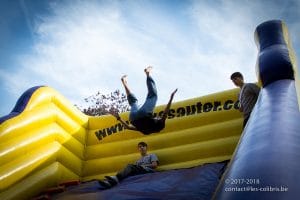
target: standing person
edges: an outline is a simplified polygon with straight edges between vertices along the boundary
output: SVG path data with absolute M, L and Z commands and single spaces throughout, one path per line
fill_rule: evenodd
M 240 72 L 236 72 L 231 75 L 231 79 L 232 81 L 236 86 L 241 88 L 241 89 L 238 96 L 239 102 L 239 108 L 240 112 L 243 112 L 244 120 L 243 124 L 243 128 L 246 126 L 247 122 L 249 119 L 252 111 L 256 103 L 260 90 L 260 89 L 256 84 L 252 83 L 244 83 L 244 79 L 242 74 Z
M 112 113 L 127 129 L 132 130 L 139 131 L 146 135 L 153 133 L 160 132 L 165 126 L 165 121 L 168 115 L 172 102 L 174 96 L 177 91 L 177 88 L 172 92 L 168 103 L 161 117 L 153 117 L 153 111 L 156 105 L 157 100 L 158 96 L 157 95 L 157 91 L 155 83 L 150 74 L 152 67 L 150 66 L 144 69 L 147 78 L 146 80 L 148 91 L 147 97 L 145 102 L 139 109 L 138 105 L 138 101 L 134 94 L 130 90 L 126 79 L 127 77 L 126 75 L 121 78 L 122 83 L 125 89 L 128 101 L 131 108 L 129 116 L 129 120 L 131 124 L 127 124 L 125 121 L 120 118 L 119 113 Z
M 114 176 L 105 176 L 106 180 L 100 180 L 99 183 L 106 188 L 110 188 L 118 184 L 119 182 L 128 177 L 131 176 L 148 173 L 153 173 L 157 167 L 159 162 L 157 156 L 154 154 L 148 154 L 147 151 L 147 144 L 144 142 L 139 142 L 138 145 L 138 151 L 139 149 L 141 155 L 140 159 L 135 162 L 135 164 L 128 164 L 124 169 L 120 171 Z

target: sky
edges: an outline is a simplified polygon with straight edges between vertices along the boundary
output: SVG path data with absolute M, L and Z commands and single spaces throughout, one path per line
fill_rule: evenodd
M 154 67 L 152 75 L 156 82 L 159 96 L 158 105 L 166 104 L 172 91 L 178 88 L 174 101 L 179 101 L 202 96 L 230 89 L 235 87 L 229 78 L 233 72 L 238 71 L 243 72 L 246 82 L 257 82 L 255 67 L 258 52 L 254 39 L 254 32 L 256 27 L 267 20 L 280 19 L 284 21 L 288 28 L 293 46 L 299 61 L 300 51 L 300 0 L 147 0 L 0 0 L 0 117 L 9 114 L 20 96 L 29 88 L 41 85 L 52 87 L 64 96 L 73 104 L 84 107 L 84 99 L 99 92 L 107 94 L 118 89 L 124 93 L 120 79 L 121 75 L 128 75 L 128 83 L 132 91 L 142 104 L 146 96 L 146 88 L 144 68 L 150 65 Z

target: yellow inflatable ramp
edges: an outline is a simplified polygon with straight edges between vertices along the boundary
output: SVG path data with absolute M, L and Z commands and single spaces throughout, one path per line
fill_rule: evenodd
M 93 179 L 100 179 L 107 175 L 114 174 L 128 163 L 133 162 L 140 157 L 137 148 L 137 143 L 141 141 L 148 143 L 149 151 L 155 153 L 159 157 L 160 163 L 158 170 L 164 170 L 186 168 L 201 165 L 205 163 L 214 163 L 230 159 L 239 139 L 242 128 L 242 118 L 237 108 L 237 89 L 231 90 L 173 103 L 166 124 L 166 128 L 161 132 L 146 136 L 138 132 L 127 130 L 113 117 L 109 115 L 97 117 L 90 117 L 83 114 L 61 95 L 50 87 L 34 87 L 25 92 L 20 98 L 12 112 L 8 115 L 0 118 L 0 199 L 28 199 L 37 195 L 46 188 L 52 187 L 65 180 L 78 179 L 85 181 Z M 158 115 L 162 113 L 164 106 L 157 106 L 154 113 Z M 128 113 L 122 113 L 121 117 L 128 120 Z

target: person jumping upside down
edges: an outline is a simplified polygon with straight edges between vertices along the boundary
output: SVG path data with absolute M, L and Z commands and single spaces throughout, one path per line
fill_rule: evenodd
M 146 76 L 146 80 L 148 91 L 147 97 L 145 102 L 140 108 L 138 105 L 138 101 L 134 94 L 130 90 L 127 83 L 126 76 L 122 76 L 121 80 L 126 92 L 127 97 L 129 104 L 131 108 L 129 116 L 129 120 L 131 124 L 127 124 L 125 121 L 120 118 L 119 113 L 112 113 L 116 118 L 118 120 L 123 124 L 126 129 L 132 130 L 139 131 L 146 135 L 153 133 L 160 132 L 165 126 L 165 122 L 169 112 L 172 102 L 174 96 L 177 91 L 177 88 L 172 92 L 168 103 L 161 117 L 153 117 L 153 111 L 156 105 L 157 100 L 158 96 L 157 95 L 157 91 L 155 83 L 150 74 L 152 67 L 150 66 L 144 69 Z

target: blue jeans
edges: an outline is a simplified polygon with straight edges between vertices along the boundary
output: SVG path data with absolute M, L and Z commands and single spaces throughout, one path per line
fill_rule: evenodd
M 147 97 L 144 104 L 139 108 L 138 103 L 138 101 L 134 94 L 130 93 L 127 97 L 131 110 L 129 116 L 129 120 L 131 121 L 151 115 L 152 115 L 154 109 L 157 101 L 157 91 L 155 83 L 151 76 L 147 76 L 146 82 L 147 84 L 148 92 Z
M 117 177 L 119 181 L 120 181 L 130 176 L 134 176 L 136 175 L 148 173 L 152 173 L 152 171 L 148 171 L 144 168 L 141 166 L 133 164 L 128 164 L 124 169 L 116 174 Z

